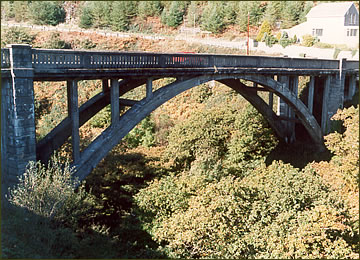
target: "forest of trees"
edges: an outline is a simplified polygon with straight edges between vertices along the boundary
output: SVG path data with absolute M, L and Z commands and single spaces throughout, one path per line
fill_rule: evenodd
M 359 259 L 359 94 L 333 117 L 333 130 L 325 137 L 326 153 L 318 153 L 312 146 L 311 142 L 297 143 L 291 146 L 279 142 L 266 120 L 241 96 L 217 81 L 213 84 L 202 84 L 177 96 L 156 110 L 131 131 L 108 155 L 78 188 L 74 189 L 79 183 L 72 178 L 73 171 L 66 162 L 71 156 L 71 140 L 61 147 L 47 166 L 32 161 L 16 186 L 8 191 L 2 203 L 2 221 L 1 232 L 2 258 L 236 258 L 299 259 L 330 258 L 337 259 L 346 258 Z M 228 1 L 219 2 L 189 1 L 180 2 L 152 1 L 78 2 L 77 22 L 87 28 L 111 28 L 115 30 L 130 30 L 140 19 L 157 15 L 166 26 L 179 26 L 185 17 L 189 23 L 193 22 L 207 30 L 220 31 L 233 23 L 245 29 L 247 11 L 251 16 L 251 24 L 273 28 L 280 19 L 282 26 L 287 27 L 301 22 L 313 2 L 293 1 L 244 2 Z M 37 139 L 41 139 L 67 115 L 66 82 L 34 82 Z M 54 25 L 66 21 L 68 2 L 41 1 L 2 1 L 2 18 Z M 33 44 L 41 48 L 103 48 L 102 43 L 78 34 L 70 43 L 61 38 L 67 33 L 39 34 L 14 28 L 2 33 L 2 44 L 18 41 Z M 109 105 L 80 128 L 81 146 L 85 146 L 110 124 L 112 118 Z M 101 80 L 79 81 L 79 105 L 102 91 Z M 127 94 L 124 98 L 137 99 L 146 96 L 146 86 L 141 86 Z M 153 81 L 154 90 L 171 83 L 174 77 Z M 106 49 L 118 50 L 120 43 L 103 38 L 107 42 Z M 308 87 L 309 76 L 300 76 L 301 93 Z M 142 40 L 137 38 L 138 43 L 120 42 L 125 45 L 140 49 Z M 157 48 L 158 42 L 152 41 L 142 48 Z M 184 51 L 196 48 L 182 43 Z M 224 52 L 224 49 L 210 49 L 212 53 Z M 196 51 L 210 52 L 201 45 Z M 268 97 L 259 93 L 265 101 Z
M 258 26 L 266 19 L 272 27 L 275 27 L 277 22 L 281 23 L 281 28 L 288 28 L 305 21 L 305 16 L 313 5 L 313 1 L 75 1 L 76 5 L 76 19 L 80 27 L 85 28 L 108 28 L 118 31 L 126 31 L 137 26 L 140 22 L 148 17 L 161 17 L 161 22 L 165 25 L 176 28 L 183 23 L 183 19 L 186 19 L 189 26 L 199 26 L 203 29 L 215 33 L 221 32 L 231 25 L 238 25 L 242 31 L 246 31 L 247 25 L 247 14 L 250 13 L 250 26 Z M 2 19 L 13 19 L 18 22 L 25 21 L 30 21 L 36 24 L 42 24 L 55 25 L 65 21 L 67 3 L 72 1 L 1 1 L 2 13 Z

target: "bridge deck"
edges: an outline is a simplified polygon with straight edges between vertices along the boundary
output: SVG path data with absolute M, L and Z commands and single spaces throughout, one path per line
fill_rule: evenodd
M 208 74 L 241 74 L 246 73 L 253 74 L 259 73 L 264 74 L 311 75 L 330 74 L 337 73 L 340 67 L 340 60 L 330 60 L 299 58 L 254 56 L 234 55 L 204 54 L 164 53 L 104 51 L 85 51 L 61 50 L 31 49 L 31 59 L 34 76 L 34 80 L 46 80 L 91 79 L 118 77 L 141 76 L 163 76 L 176 77 L 189 75 L 190 76 Z M 10 77 L 10 56 L 9 49 L 1 49 L 2 77 Z M 350 72 L 353 70 L 358 71 L 359 67 L 358 61 L 346 61 L 346 70 Z

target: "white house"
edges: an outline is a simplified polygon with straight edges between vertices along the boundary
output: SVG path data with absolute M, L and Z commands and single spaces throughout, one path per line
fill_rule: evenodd
M 345 44 L 352 47 L 358 47 L 359 41 L 359 13 L 353 2 L 333 2 L 331 3 L 322 3 L 312 8 L 306 16 L 307 21 L 292 28 L 285 30 L 290 37 L 296 36 L 301 39 L 303 35 L 308 34 L 318 38 L 321 42 L 333 44 Z

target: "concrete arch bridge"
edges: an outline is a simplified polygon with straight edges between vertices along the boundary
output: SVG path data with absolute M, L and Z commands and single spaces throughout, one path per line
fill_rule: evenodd
M 359 74 L 359 61 L 310 59 L 298 58 L 202 54 L 86 51 L 34 49 L 27 45 L 11 45 L 1 50 L 2 109 L 1 116 L 1 161 L 3 182 L 12 183 L 16 181 L 16 177 L 24 172 L 27 163 L 32 160 L 47 160 L 53 152 L 71 137 L 73 154 L 72 165 L 76 167 L 76 175 L 81 180 L 85 178 L 105 156 L 130 130 L 155 109 L 180 93 L 204 83 L 215 80 L 224 84 L 233 89 L 250 102 L 267 120 L 279 138 L 289 143 L 295 142 L 295 124 L 300 124 L 304 126 L 312 140 L 320 149 L 324 149 L 323 136 L 330 130 L 330 118 L 338 109 L 343 107 L 345 101 L 351 99 L 355 93 Z M 68 116 L 37 143 L 35 135 L 34 81 L 67 81 Z M 81 152 L 80 150 L 79 128 L 102 109 L 110 103 L 111 109 L 111 125 Z M 82 105 L 78 105 L 78 80 L 102 79 L 102 91 Z M 139 101 L 122 98 L 124 94 L 142 85 L 146 85 L 146 96 Z M 308 91 L 302 102 L 298 96 L 298 80 L 300 76 L 310 76 Z M 167 77 L 175 78 L 177 80 L 154 91 L 152 81 Z M 120 116 L 120 109 L 123 105 L 130 107 L 125 113 Z M 259 92 L 268 92 L 268 98 L 260 98 Z M 276 108 L 273 104 L 276 97 L 278 102 Z

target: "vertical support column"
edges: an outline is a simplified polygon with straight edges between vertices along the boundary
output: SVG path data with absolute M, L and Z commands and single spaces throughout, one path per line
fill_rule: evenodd
M 146 84 L 146 97 L 147 99 L 151 98 L 153 94 L 152 89 L 152 83 L 153 79 L 152 78 L 148 78 Z
M 345 73 L 346 67 L 346 58 L 344 58 L 340 60 L 339 67 L 339 76 L 338 74 L 339 86 L 340 92 L 338 93 L 340 100 L 340 108 L 343 108 L 344 103 L 344 99 L 345 83 L 346 71 Z
M 111 87 L 110 91 L 111 105 L 111 124 L 114 125 L 119 121 L 120 114 L 119 109 L 119 83 L 118 79 L 111 79 Z
M 286 103 L 279 97 L 278 96 L 277 114 L 279 116 L 289 117 L 288 116 L 288 107 Z M 278 76 L 278 81 L 284 84 L 285 84 L 285 88 L 289 88 L 289 77 L 287 76 Z
M 258 83 L 254 82 L 253 83 L 253 87 L 256 88 L 258 87 Z M 255 91 L 256 95 L 258 92 L 256 89 Z
M 73 160 L 74 164 L 78 163 L 80 159 L 80 146 L 79 125 L 79 117 L 78 96 L 78 88 L 77 81 L 75 80 L 69 80 L 71 81 L 67 81 L 67 85 L 68 107 L 68 113 L 69 117 L 71 120 L 72 138 Z
M 104 93 L 109 91 L 109 80 L 107 79 L 103 79 L 102 82 L 102 88 Z
M 308 103 L 308 108 L 311 114 L 313 113 L 314 96 L 314 86 L 315 80 L 314 76 L 310 76 L 309 89 L 308 94 L 308 98 L 307 105 Z
M 269 98 L 268 96 L 269 100 L 269 106 L 271 109 L 272 111 L 273 109 L 273 92 L 269 92 Z
M 2 77 L 1 92 L 2 93 L 1 100 L 1 155 L 2 185 L 8 187 L 17 183 L 18 177 L 24 173 L 28 162 L 36 160 L 36 142 L 35 123 L 34 100 L 33 75 L 32 60 L 32 50 L 30 45 L 20 44 L 15 44 L 9 46 L 11 72 L 8 79 Z
M 330 87 L 331 75 L 327 76 L 326 76 L 323 93 L 322 104 L 321 124 L 321 128 L 323 132 L 323 134 L 327 134 L 328 128 L 329 119 L 328 118 L 328 107 L 329 97 Z
M 273 99 L 274 95 L 273 92 L 269 92 L 268 96 L 269 106 L 271 109 L 272 111 L 273 109 Z M 272 76 L 269 78 L 274 79 L 274 76 Z
M 295 96 L 298 96 L 298 76 L 290 76 L 289 81 L 289 88 L 292 93 L 294 93 Z M 289 133 L 290 143 L 292 143 L 294 142 L 296 138 L 295 133 L 295 121 L 289 121 L 288 123 L 288 127 Z M 289 107 L 289 118 L 291 119 L 295 119 L 295 113 L 293 109 Z
M 347 100 L 352 100 L 353 96 L 355 95 L 356 89 L 356 74 L 355 76 L 354 74 L 350 76 L 349 83 L 349 90 Z

